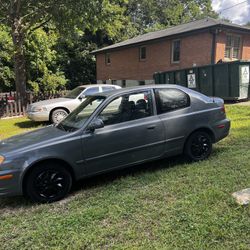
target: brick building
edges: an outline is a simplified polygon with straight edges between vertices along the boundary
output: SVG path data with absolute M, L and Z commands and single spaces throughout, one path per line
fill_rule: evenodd
M 97 76 L 97 83 L 111 83 L 126 86 L 137 84 L 147 84 L 154 83 L 153 78 L 153 73 L 161 71 L 176 70 L 190 67 L 199 66 L 220 62 L 238 60 L 250 60 L 250 28 L 245 27 L 210 18 L 203 19 L 180 25 L 163 30 L 152 32 L 100 49 L 93 52 L 96 56 Z

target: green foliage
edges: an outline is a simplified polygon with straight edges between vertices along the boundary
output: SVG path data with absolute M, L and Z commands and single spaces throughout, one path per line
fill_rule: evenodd
M 44 30 L 40 28 L 35 31 L 28 36 L 25 40 L 26 71 L 27 73 L 27 89 L 35 92 L 42 91 L 53 91 L 57 90 L 64 89 L 67 83 L 67 79 L 65 78 L 64 73 L 60 70 L 60 66 L 58 63 L 58 52 L 54 48 L 58 42 L 59 34 L 51 29 L 49 32 L 45 32 Z M 10 34 L 6 26 L 1 25 L 0 28 L 0 84 L 0 91 L 9 91 L 14 89 L 14 75 L 12 55 L 13 55 L 13 46 Z
M 0 25 L 0 92 L 4 92 L 8 91 L 12 89 L 14 85 L 14 81 L 13 64 L 12 57 L 13 47 L 9 30 L 6 26 L 2 25 Z
M 209 16 L 213 17 L 217 17 L 217 15 L 212 9 L 211 4 L 211 0 L 189 0 L 185 1 L 173 0 L 129 0 L 127 11 L 127 13 L 131 18 L 139 33 L 143 33 L 156 30 L 161 29 L 194 20 L 203 18 Z
M 71 89 L 79 85 L 87 83 L 94 83 L 96 78 L 95 77 L 96 68 L 94 55 L 89 53 L 95 49 L 96 49 L 96 45 L 89 39 L 87 35 L 84 35 L 78 32 L 74 32 L 74 38 L 68 39 L 61 37 L 58 41 L 56 48 L 58 55 L 58 63 L 64 73 L 66 78 L 69 79 L 67 87 Z
M 58 60 L 58 53 L 54 48 L 57 43 L 59 36 L 55 31 L 51 30 L 47 33 L 41 28 L 33 32 L 26 40 L 26 56 L 27 60 L 28 82 L 28 88 L 31 90 L 36 92 L 41 91 L 52 91 L 59 90 L 65 88 L 67 81 L 57 62 Z
M 88 29 L 94 33 L 96 32 L 102 35 L 101 43 L 105 42 L 105 40 L 113 43 L 119 41 L 127 39 L 137 34 L 138 33 L 136 28 L 131 20 L 131 16 L 127 15 L 127 9 L 129 4 L 129 0 L 104 0 L 98 5 L 97 12 L 96 24 Z M 99 44 L 102 45 L 104 44 Z
M 24 43 L 18 46 L 25 48 L 19 48 L 20 51 L 24 51 L 26 62 L 26 71 L 27 85 L 28 89 L 37 91 L 54 90 L 60 89 L 66 87 L 71 88 L 84 83 L 95 82 L 95 58 L 90 52 L 97 48 L 103 47 L 135 36 L 147 32 L 165 28 L 185 22 L 209 16 L 217 17 L 211 6 L 211 0 L 180 0 L 92 0 L 88 1 L 84 0 L 75 1 L 69 0 L 39 0 L 35 1 L 27 0 L 1 0 L 0 11 L 0 19 L 6 26 L 0 25 L 0 82 L 2 90 L 9 90 L 14 88 L 14 78 L 13 65 L 17 61 L 12 59 L 14 54 L 14 47 L 17 51 L 17 44 L 13 45 L 10 32 L 13 38 L 14 31 L 19 34 L 19 39 L 24 39 Z M 18 18 L 19 22 L 13 22 L 14 18 Z

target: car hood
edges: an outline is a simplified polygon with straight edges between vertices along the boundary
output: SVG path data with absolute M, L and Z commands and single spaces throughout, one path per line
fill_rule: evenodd
M 67 98 L 57 98 L 53 99 L 45 100 L 37 102 L 36 102 L 30 105 L 33 107 L 38 107 L 51 105 L 56 104 L 70 102 L 74 100 L 75 99 Z
M 2 154 L 4 155 L 15 154 L 41 146 L 49 142 L 55 141 L 57 139 L 68 134 L 68 133 L 57 128 L 52 125 L 47 127 L 39 129 L 26 133 L 14 136 L 4 140 L 0 141 L 0 155 Z

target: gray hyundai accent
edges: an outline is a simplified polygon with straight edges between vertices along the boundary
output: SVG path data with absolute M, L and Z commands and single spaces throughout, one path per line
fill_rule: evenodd
M 211 98 L 189 89 L 175 85 L 153 85 L 114 90 L 109 92 L 87 96 L 85 101 L 60 123 L 9 138 L 0 142 L 0 195 L 24 195 L 36 202 L 51 202 L 59 200 L 66 196 L 71 189 L 72 183 L 82 178 L 125 167 L 175 155 L 183 154 L 193 161 L 205 160 L 211 154 L 212 145 L 228 135 L 230 127 L 230 122 L 226 117 L 223 100 L 219 98 Z

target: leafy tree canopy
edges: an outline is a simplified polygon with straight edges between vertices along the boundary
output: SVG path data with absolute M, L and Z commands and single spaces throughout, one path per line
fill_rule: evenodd
M 127 11 L 127 13 L 131 18 L 139 33 L 144 33 L 150 31 L 161 29 L 176 25 L 190 21 L 203 18 L 209 16 L 213 17 L 217 17 L 217 15 L 212 9 L 211 0 L 151 0 L 129 0 Z
M 13 89 L 14 85 L 14 79 L 13 64 L 12 60 L 13 46 L 9 30 L 9 28 L 3 25 L 0 25 L 0 92 L 4 92 Z
M 104 0 L 35 0 L 0 0 L 0 82 L 2 90 L 13 88 L 14 82 L 19 93 L 23 93 L 27 87 L 32 90 L 40 91 L 61 89 L 66 86 L 72 88 L 79 84 L 95 81 L 95 58 L 90 52 L 94 49 L 127 39 L 146 32 L 165 28 L 208 16 L 218 17 L 211 8 L 211 0 Z

